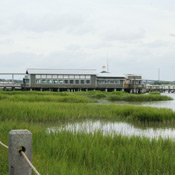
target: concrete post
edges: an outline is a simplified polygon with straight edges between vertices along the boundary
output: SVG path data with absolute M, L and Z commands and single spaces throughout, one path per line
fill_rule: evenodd
M 29 159 L 31 162 L 32 160 L 32 134 L 30 131 L 26 130 L 11 130 L 9 133 L 9 175 L 30 175 L 32 174 L 32 170 L 22 155 L 20 154 L 18 149 L 22 149 L 23 151 Z

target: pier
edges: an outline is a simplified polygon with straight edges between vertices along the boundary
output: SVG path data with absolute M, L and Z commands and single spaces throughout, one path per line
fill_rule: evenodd
M 45 78 L 36 79 L 33 77 L 38 77 L 39 75 L 32 75 L 30 79 L 29 80 L 29 75 L 25 73 L 0 73 L 0 89 L 7 90 L 38 90 L 43 91 L 41 90 L 58 91 L 68 91 L 72 92 L 84 90 L 85 91 L 91 90 L 112 91 L 125 91 L 129 93 L 133 93 L 137 94 L 142 93 L 147 93 L 157 91 L 161 93 L 165 93 L 166 92 L 171 93 L 175 93 L 175 82 L 173 81 L 165 81 L 149 80 L 145 80 L 140 77 L 142 76 L 130 75 L 126 77 L 108 76 L 108 74 L 99 75 L 101 76 L 95 74 L 86 76 L 86 80 L 82 79 L 70 80 L 70 83 L 68 83 L 68 80 L 61 79 L 60 81 L 59 76 L 59 74 L 57 79 L 57 75 L 52 75 L 48 74 L 46 79 L 46 75 L 40 75 Z M 170 85 L 160 85 L 165 83 L 168 84 L 172 84 Z M 62 82 L 67 81 L 66 84 Z M 71 81 L 75 83 L 71 84 Z M 73 73 L 71 76 L 74 76 Z M 78 76 L 76 75 L 75 75 L 76 78 Z
M 19 89 L 20 91 L 21 87 L 21 86 L 23 82 L 22 80 L 25 75 L 24 73 L 0 73 L 0 89 L 8 90 L 7 89 L 12 90 Z M 22 78 L 19 78 L 20 77 Z
M 147 93 L 151 92 L 156 91 L 163 93 L 167 92 L 170 93 L 175 93 L 175 85 L 171 86 L 163 85 L 147 85 L 146 84 L 145 89 Z

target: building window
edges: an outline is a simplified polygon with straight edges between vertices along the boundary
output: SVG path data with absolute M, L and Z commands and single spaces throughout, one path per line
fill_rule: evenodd
M 59 80 L 58 82 L 59 84 L 63 84 L 63 80 Z
M 64 79 L 68 79 L 68 75 L 64 75 Z
M 41 78 L 45 79 L 46 77 L 46 75 L 41 75 Z
M 74 79 L 74 75 L 69 75 L 69 79 Z
M 85 79 L 85 75 L 80 75 L 80 79 Z
M 85 84 L 84 80 L 81 80 L 81 84 Z
M 79 84 L 79 80 L 75 80 L 75 84 Z
M 56 79 L 57 79 L 57 75 L 53 75 L 53 78 Z
M 79 75 L 75 75 L 75 79 L 79 79 Z
M 52 78 L 52 75 L 47 75 L 47 78 L 50 79 Z
M 50 79 L 48 79 L 47 82 L 47 84 L 52 84 L 52 80 Z
M 120 84 L 120 80 L 115 80 L 115 84 Z
M 86 84 L 90 84 L 90 80 L 86 80 Z
M 41 77 L 41 75 L 36 75 L 36 77 L 35 75 L 36 79 L 40 79 Z
M 86 75 L 86 79 L 90 79 L 90 75 Z
M 57 84 L 58 81 L 57 80 L 53 80 L 53 84 Z
M 41 80 L 40 79 L 36 79 L 36 84 L 40 84 L 41 82 Z
M 70 80 L 70 84 L 74 84 L 74 80 Z
M 104 84 L 106 82 L 103 80 L 99 80 L 99 82 L 98 80 L 99 84 Z
M 64 80 L 64 84 L 68 84 L 68 80 Z
M 42 84 L 45 84 L 46 83 L 46 79 L 42 79 L 41 83 L 42 81 Z
M 59 76 L 57 77 L 62 79 L 63 77 L 63 75 L 57 75 Z

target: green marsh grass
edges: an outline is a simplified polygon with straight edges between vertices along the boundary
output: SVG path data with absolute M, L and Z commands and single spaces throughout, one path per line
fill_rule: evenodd
M 112 92 L 111 95 L 109 95 L 107 99 L 111 101 L 133 101 L 137 102 L 152 101 L 160 101 L 173 100 L 172 98 L 167 96 L 163 96 L 159 93 L 158 95 L 158 93 L 144 94 L 131 94 L 123 92 L 124 93 L 118 92 Z
M 146 138 L 136 137 L 130 137 L 130 138 L 117 135 L 113 137 L 109 135 L 105 137 L 102 133 L 98 132 L 94 134 L 82 134 L 84 133 L 73 134 L 70 132 L 63 131 L 59 133 L 47 133 L 44 125 L 21 122 L 10 122 L 6 121 L 0 123 L 0 137 L 4 143 L 8 145 L 8 134 L 11 129 L 29 129 L 33 135 L 33 163 L 37 169 L 41 174 L 56 175 L 68 175 L 66 174 L 77 175 L 81 174 L 90 175 L 128 175 L 144 174 L 149 175 L 175 174 L 175 142 L 170 140 L 161 140 L 163 139 L 155 140 L 156 139 L 150 140 Z M 2 175 L 8 175 L 8 151 L 4 148 L 0 147 L 0 170 Z
M 90 91 L 86 92 L 77 92 L 75 93 L 84 96 L 86 96 L 91 98 L 100 99 L 106 99 L 110 101 L 130 101 L 139 102 L 156 101 L 162 101 L 173 100 L 172 98 L 167 96 L 163 96 L 158 92 L 152 92 L 149 94 L 131 94 L 126 92 L 120 91 L 111 92 L 97 91 Z
M 2 100 L 0 103 L 0 121 L 10 120 L 13 121 L 38 121 L 42 122 L 47 121 L 68 120 L 83 119 L 110 119 L 126 121 L 137 121 L 146 122 L 150 121 L 157 122 L 175 122 L 175 112 L 170 109 L 146 107 L 131 106 L 125 105 L 101 105 L 97 104 L 75 103 L 65 103 L 43 102 L 17 102 Z
M 57 102 L 74 103 L 84 103 L 95 102 L 95 100 L 91 100 L 88 98 L 84 96 L 80 96 L 70 92 L 62 92 L 58 93 L 54 92 L 40 92 L 32 91 L 31 93 L 29 92 L 14 91 L 10 92 L 11 91 L 0 92 L 0 100 L 4 100 L 13 101 L 18 102 L 16 101 L 31 102 Z
M 175 174 L 175 142 L 168 139 L 151 140 L 146 138 L 136 137 L 124 137 L 120 135 L 110 136 L 111 135 L 104 136 L 100 131 L 93 134 L 78 133 L 74 134 L 70 132 L 64 131 L 57 133 L 47 133 L 47 127 L 53 124 L 59 126 L 64 122 L 87 119 L 95 119 L 119 121 L 125 121 L 137 123 L 163 123 L 167 125 L 175 123 L 175 112 L 170 109 L 161 109 L 148 107 L 144 107 L 121 105 L 103 105 L 91 103 L 95 99 L 108 97 L 108 93 L 94 92 L 87 92 L 87 94 L 82 94 L 85 92 L 73 93 L 64 92 L 60 93 L 50 92 L 9 92 L 0 91 L 0 140 L 8 146 L 8 134 L 11 129 L 27 129 L 31 131 L 33 135 L 33 163 L 39 172 L 44 175 L 81 175 L 141 175 L 166 175 Z M 0 174 L 4 175 L 8 175 L 8 150 L 0 146 Z M 64 100 L 61 98 L 68 98 Z

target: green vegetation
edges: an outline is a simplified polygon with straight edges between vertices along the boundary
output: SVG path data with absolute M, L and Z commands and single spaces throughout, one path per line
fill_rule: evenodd
M 137 137 L 133 137 L 129 138 L 115 135 L 114 137 L 110 136 L 104 136 L 99 132 L 92 134 L 86 134 L 80 133 L 75 135 L 69 132 L 65 132 L 46 134 L 44 125 L 34 124 L 11 122 L 1 122 L 0 127 L 0 136 L 1 140 L 8 145 L 8 132 L 12 129 L 21 129 L 25 128 L 30 130 L 33 135 L 33 163 L 41 174 L 56 175 L 68 175 L 66 174 L 77 175 L 81 174 L 90 175 L 113 175 L 117 174 L 124 175 L 128 174 L 130 175 L 143 174 L 152 175 L 156 174 L 160 175 L 165 174 L 175 174 L 175 143 L 170 140 L 161 140 L 163 139 L 149 141 L 149 139 Z M 4 148 L 0 147 L 0 170 L 2 175 L 8 175 L 8 151 Z
M 77 103 L 58 103 L 48 102 L 50 103 L 44 102 L 17 102 L 2 100 L 4 101 L 0 101 L 0 121 L 10 120 L 11 121 L 19 121 L 32 122 L 37 121 L 35 122 L 54 121 L 66 120 L 87 119 L 109 119 L 128 121 L 139 121 L 143 122 L 148 121 L 157 121 L 166 123 L 171 122 L 175 122 L 175 112 L 170 109 L 166 109 L 160 108 L 162 109 L 147 107 L 143 107 L 123 105 L 104 105 L 80 103 L 76 104 Z
M 4 100 L 18 102 L 16 101 L 29 102 L 57 102 L 74 103 L 84 103 L 95 102 L 95 100 L 90 99 L 84 96 L 80 96 L 73 94 L 75 93 L 67 92 L 62 92 L 58 93 L 54 92 L 39 92 L 35 91 L 31 92 L 17 91 L 0 91 L 0 100 Z
M 173 100 L 172 98 L 167 96 L 163 96 L 158 92 L 152 92 L 149 94 L 132 94 L 121 91 L 111 92 L 95 91 L 91 91 L 87 92 L 77 92 L 76 94 L 82 95 L 85 96 L 92 98 L 99 99 L 105 99 L 111 101 L 129 101 L 138 102 L 155 101 L 160 101 Z
M 31 131 L 33 135 L 33 163 L 41 174 L 56 175 L 81 175 L 130 175 L 150 175 L 175 174 L 175 142 L 170 140 L 151 140 L 146 138 L 134 137 L 127 138 L 119 135 L 111 136 L 104 136 L 100 131 L 93 134 L 80 133 L 76 134 L 66 131 L 61 131 L 58 133 L 48 133 L 46 129 L 50 126 L 59 126 L 63 123 L 71 121 L 89 119 L 95 119 L 132 122 L 137 124 L 140 123 L 163 123 L 167 125 L 175 123 L 175 112 L 170 109 L 161 109 L 148 107 L 144 107 L 121 105 L 105 105 L 95 104 L 96 99 L 107 99 L 111 96 L 124 96 L 124 92 L 101 92 L 95 91 L 71 93 L 63 92 L 59 93 L 55 92 L 9 92 L 0 91 L 0 141 L 8 145 L 8 134 L 11 129 L 27 129 Z M 4 175 L 8 175 L 8 151 L 0 145 L 0 174 Z M 161 96 L 157 92 L 148 96 Z

